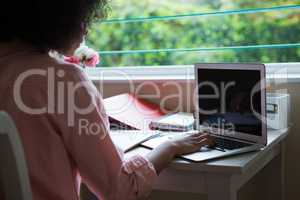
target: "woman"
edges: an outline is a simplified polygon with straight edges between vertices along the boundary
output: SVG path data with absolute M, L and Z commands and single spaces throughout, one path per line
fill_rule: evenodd
M 165 143 L 154 150 L 145 157 L 137 156 L 127 161 L 123 160 L 121 153 L 116 149 L 109 136 L 108 120 L 104 110 L 101 95 L 78 66 L 56 62 L 47 55 L 50 50 L 55 50 L 66 55 L 71 55 L 81 42 L 92 19 L 103 16 L 107 7 L 107 0 L 25 0 L 20 2 L 8 1 L 0 6 L 2 25 L 0 36 L 0 109 L 9 113 L 14 120 L 22 141 L 29 171 L 31 186 L 34 200 L 65 200 L 78 199 L 76 175 L 80 174 L 82 180 L 100 199 L 111 200 L 137 199 L 147 196 L 156 177 L 169 163 L 175 156 L 196 151 L 202 146 L 209 143 L 208 136 L 196 134 Z M 82 122 L 88 125 L 97 124 L 101 127 L 95 131 L 82 126 Z

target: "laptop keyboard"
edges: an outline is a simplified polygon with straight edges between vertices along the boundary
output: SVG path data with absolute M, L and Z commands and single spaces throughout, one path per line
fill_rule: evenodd
M 235 141 L 223 138 L 215 137 L 213 137 L 213 138 L 215 142 L 215 146 L 223 149 L 232 150 L 241 148 L 246 147 L 252 145 L 250 144 L 237 141 Z

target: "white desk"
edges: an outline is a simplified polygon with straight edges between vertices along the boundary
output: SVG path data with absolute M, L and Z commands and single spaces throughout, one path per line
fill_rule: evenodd
M 281 173 L 278 174 L 281 181 L 279 182 L 282 194 L 281 199 L 284 199 L 284 140 L 288 133 L 288 129 L 284 130 L 274 131 L 268 131 L 268 144 L 264 150 L 235 156 L 206 162 L 194 163 L 179 159 L 174 160 L 170 167 L 163 171 L 158 180 L 154 188 L 154 189 L 170 191 L 187 192 L 207 194 L 209 200 L 237 200 L 237 193 L 239 189 L 272 160 L 277 156 L 281 154 L 281 162 L 280 166 Z M 138 154 L 145 155 L 151 150 L 141 147 L 139 147 L 125 154 L 128 157 Z

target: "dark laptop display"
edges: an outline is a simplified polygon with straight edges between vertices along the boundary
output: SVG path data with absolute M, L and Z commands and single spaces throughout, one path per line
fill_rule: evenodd
M 262 123 L 260 119 L 261 109 L 261 97 L 260 86 L 261 75 L 259 70 L 244 70 L 222 69 L 198 69 L 198 103 L 200 124 L 204 126 L 228 131 L 229 132 L 238 132 L 260 136 L 262 135 Z

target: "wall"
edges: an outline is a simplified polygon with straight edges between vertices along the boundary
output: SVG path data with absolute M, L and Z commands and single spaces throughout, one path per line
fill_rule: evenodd
M 287 139 L 286 144 L 286 171 L 285 169 L 286 175 L 286 199 L 289 200 L 297 199 L 300 195 L 299 185 L 300 175 L 300 160 L 299 156 L 300 152 L 300 125 L 299 121 L 300 113 L 300 83 L 298 84 L 294 83 L 287 86 L 288 90 L 291 95 L 291 121 L 292 125 L 290 134 Z
M 300 89 L 300 83 L 290 83 L 288 84 L 279 84 L 275 85 L 273 84 L 269 85 L 269 90 L 280 89 L 287 89 L 291 96 L 291 103 L 292 107 L 291 112 L 291 120 L 292 126 L 290 134 L 286 141 L 286 167 L 285 171 L 286 175 L 286 190 L 285 195 L 287 200 L 298 199 L 300 195 L 299 185 L 300 175 L 300 161 L 299 157 L 300 151 L 300 133 L 298 132 L 300 129 L 300 123 L 297 123 L 300 116 L 300 97 L 299 93 Z M 151 101 L 158 103 L 163 102 L 163 106 L 168 109 L 173 110 L 192 111 L 193 105 L 191 97 L 193 93 L 193 82 L 189 81 L 176 82 L 172 81 L 162 82 L 155 84 L 156 86 L 149 82 L 137 83 L 133 86 L 133 91 L 142 96 L 149 95 Z M 280 172 L 277 170 L 278 158 L 264 168 L 258 175 L 239 191 L 239 199 L 258 199 L 256 200 L 265 199 L 270 199 L 268 198 L 273 192 L 273 194 L 277 192 L 277 188 L 268 188 L 269 182 L 280 181 L 273 178 L 269 181 L 268 177 L 272 177 L 272 174 Z M 151 196 L 150 200 L 161 200 L 166 199 L 179 200 L 183 199 L 194 200 L 206 199 L 205 195 L 187 194 L 168 192 L 154 191 Z M 125 83 L 109 83 L 99 84 L 95 83 L 103 94 L 104 98 L 122 93 L 129 92 L 129 85 Z M 169 95 L 173 95 L 168 98 L 165 98 Z M 158 89 L 160 94 L 157 94 Z M 279 198 L 280 195 L 275 195 Z

